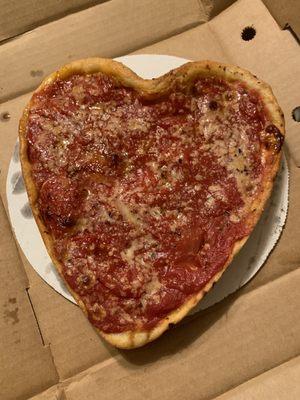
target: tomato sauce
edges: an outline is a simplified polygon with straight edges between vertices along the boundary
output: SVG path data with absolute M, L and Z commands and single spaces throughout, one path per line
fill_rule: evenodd
M 38 190 L 38 208 L 46 226 L 53 236 L 56 256 L 61 262 L 65 279 L 72 290 L 78 294 L 86 306 L 90 321 L 104 332 L 121 332 L 129 330 L 150 329 L 169 313 L 183 304 L 188 298 L 201 290 L 224 266 L 236 242 L 250 233 L 246 221 L 245 197 L 252 198 L 260 189 L 264 166 L 261 156 L 261 132 L 270 125 L 260 95 L 239 82 L 228 83 L 218 78 L 198 78 L 189 90 L 178 90 L 150 101 L 131 88 L 123 87 L 113 78 L 98 73 L 91 75 L 74 75 L 67 80 L 54 82 L 34 95 L 27 126 L 28 156 L 32 166 L 32 176 Z M 271 135 L 274 129 L 269 127 L 265 135 Z

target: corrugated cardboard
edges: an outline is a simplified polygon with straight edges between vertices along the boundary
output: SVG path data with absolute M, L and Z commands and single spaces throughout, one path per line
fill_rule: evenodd
M 237 388 L 230 391 L 225 394 L 220 396 L 215 400 L 242 400 L 265 399 L 271 398 L 273 400 L 296 399 L 300 399 L 300 387 L 299 383 L 300 371 L 300 357 L 297 357 L 255 378 L 248 381 Z
M 127 53 L 141 47 L 155 42 L 206 21 L 206 16 L 198 0 L 166 0 L 162 2 L 158 0 L 112 0 L 80 12 L 69 15 L 52 23 L 41 26 L 19 37 L 0 46 L 0 102 L 24 93 L 36 87 L 43 77 L 47 75 L 60 66 L 76 59 L 92 56 L 113 57 Z M 12 58 L 18 62 L 12 63 Z
M 300 276 L 298 267 L 300 260 L 299 236 L 300 172 L 298 168 L 300 157 L 299 125 L 291 117 L 291 111 L 299 102 L 299 47 L 289 31 L 282 31 L 260 0 L 240 0 L 207 23 L 201 24 L 213 12 L 209 1 L 200 2 L 192 0 L 158 2 L 112 0 L 40 27 L 1 46 L 0 78 L 2 86 L 0 112 L 0 195 L 6 207 L 5 187 L 6 173 L 17 135 L 17 126 L 20 113 L 32 90 L 41 78 L 29 72 L 39 70 L 45 74 L 70 59 L 91 55 L 116 56 L 141 48 L 139 52 L 172 54 L 193 59 L 207 58 L 236 63 L 252 71 L 271 83 L 285 111 L 288 134 L 286 150 L 291 174 L 290 208 L 287 223 L 279 242 L 261 271 L 246 287 L 219 304 L 185 321 L 145 348 L 132 351 L 118 351 L 105 344 L 96 334 L 77 307 L 56 293 L 39 278 L 14 244 L 5 212 L 0 213 L 0 305 L 1 309 L 0 326 L 0 399 L 68 400 L 129 399 L 212 399 L 217 397 L 221 400 L 280 399 L 299 399 L 299 354 L 300 350 L 299 291 Z M 241 32 L 245 26 L 255 26 L 256 36 L 249 42 L 242 41 Z M 58 41 L 64 31 L 64 41 Z M 7 112 L 10 118 L 1 118 Z
M 300 17 L 299 19 L 300 11 L 300 2 L 297 0 L 287 0 L 283 1 L 273 0 L 264 0 L 265 5 L 266 5 L 276 20 L 282 28 L 290 27 L 297 36 L 300 41 Z
M 68 14 L 68 13 L 77 11 L 84 8 L 90 7 L 106 0 L 69 0 L 65 1 L 49 0 L 45 1 L 41 0 L 31 1 L 33 0 L 24 0 L 20 1 L 16 0 L 0 0 L 1 15 L 0 36 L 0 41 L 11 38 L 17 35 L 27 31 L 35 27 Z
M 53 363 L 52 356 L 49 346 L 45 346 L 40 335 L 39 329 L 29 297 L 27 293 L 28 281 L 21 264 L 16 248 L 2 204 L 0 202 L 0 224 L 1 228 L 0 243 L 1 254 L 0 265 L 0 280 L 1 284 L 0 297 L 1 312 L 0 323 L 1 338 L 0 343 L 0 399 L 10 398 L 15 399 L 28 396 L 34 391 L 41 391 L 57 382 L 57 374 L 56 369 Z

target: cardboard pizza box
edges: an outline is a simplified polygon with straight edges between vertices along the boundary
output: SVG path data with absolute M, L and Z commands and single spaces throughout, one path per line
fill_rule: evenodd
M 268 399 L 300 399 L 300 323 L 299 319 L 300 249 L 299 243 L 300 231 L 300 123 L 292 119 L 293 110 L 300 105 L 300 56 L 299 47 L 300 17 L 299 2 L 295 1 L 227 0 L 131 0 L 47 2 L 28 0 L 21 2 L 1 2 L 3 14 L 0 30 L 0 190 L 0 399 L 70 400 L 127 399 L 204 399 L 233 400 Z M 280 239 L 264 266 L 250 283 L 217 305 L 186 319 L 154 342 L 141 349 L 122 351 L 113 348 L 102 341 L 76 306 L 58 294 L 39 277 L 27 261 L 14 238 L 7 215 L 6 178 L 17 135 L 18 120 L 30 93 L 48 73 L 71 60 L 89 56 L 115 57 L 133 52 L 176 55 L 190 59 L 213 59 L 236 64 L 248 69 L 271 84 L 285 114 L 287 131 L 285 150 L 290 172 L 290 194 L 288 218 Z M 245 41 L 242 37 L 245 27 L 247 33 Z

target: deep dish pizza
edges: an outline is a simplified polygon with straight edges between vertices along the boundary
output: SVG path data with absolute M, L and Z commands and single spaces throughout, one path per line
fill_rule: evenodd
M 283 115 L 269 86 L 248 72 L 237 67 L 209 61 L 188 63 L 157 79 L 144 80 L 116 61 L 95 58 L 73 62 L 48 77 L 34 93 L 22 116 L 19 132 L 22 169 L 33 213 L 50 256 L 70 291 L 93 325 L 108 342 L 120 348 L 138 347 L 158 337 L 172 324 L 182 319 L 220 277 L 249 236 L 260 216 L 271 191 L 274 178 L 278 169 L 284 134 Z

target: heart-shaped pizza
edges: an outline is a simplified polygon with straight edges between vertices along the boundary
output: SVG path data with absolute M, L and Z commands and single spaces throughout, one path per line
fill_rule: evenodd
M 249 236 L 260 216 L 271 192 L 274 178 L 278 169 L 284 134 L 284 118 L 270 87 L 248 72 L 237 67 L 210 61 L 190 62 L 156 79 L 144 80 L 120 63 L 112 60 L 94 58 L 73 62 L 49 76 L 34 93 L 22 116 L 19 132 L 22 169 L 33 213 L 48 251 L 63 280 L 91 323 L 108 342 L 120 348 L 134 348 L 145 344 L 161 335 L 170 325 L 178 322 L 193 308 L 220 277 Z

